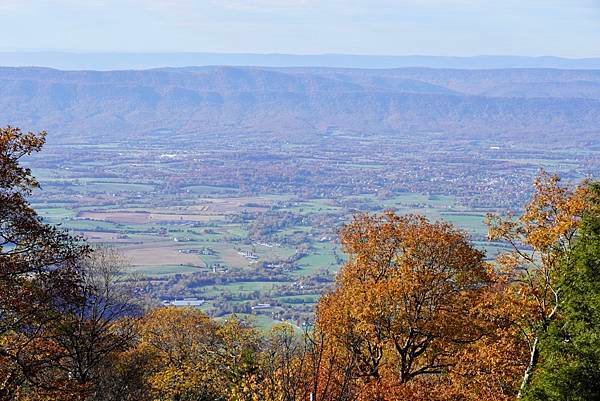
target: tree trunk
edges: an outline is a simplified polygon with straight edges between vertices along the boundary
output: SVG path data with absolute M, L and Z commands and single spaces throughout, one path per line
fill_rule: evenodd
M 529 364 L 524 374 L 520 388 L 516 399 L 522 399 L 523 393 L 530 381 L 532 373 L 536 366 L 539 358 L 539 354 L 538 343 L 539 337 L 535 337 L 533 344 L 531 349 L 530 360 Z

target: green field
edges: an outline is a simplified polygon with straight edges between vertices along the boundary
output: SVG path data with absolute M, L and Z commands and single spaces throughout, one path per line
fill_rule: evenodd
M 481 238 L 485 235 L 484 214 L 467 211 L 453 197 L 422 194 L 402 193 L 387 199 L 380 199 L 370 193 L 337 199 L 294 199 L 290 196 L 268 194 L 238 199 L 234 187 L 198 185 L 183 187 L 188 196 L 185 201 L 175 204 L 148 196 L 156 190 L 156 183 L 126 182 L 119 178 L 75 177 L 69 172 L 57 174 L 55 170 L 46 169 L 39 172 L 50 192 L 68 189 L 85 201 L 80 204 L 49 202 L 34 205 L 47 221 L 88 237 L 92 243 L 105 243 L 120 249 L 131 262 L 130 273 L 163 280 L 195 273 L 219 272 L 227 280 L 228 269 L 239 269 L 247 274 L 243 280 L 231 283 L 210 285 L 195 289 L 195 296 L 206 299 L 205 310 L 217 316 L 223 305 L 248 305 L 251 299 L 266 299 L 281 305 L 271 310 L 261 310 L 244 316 L 265 330 L 280 321 L 283 311 L 292 316 L 312 310 L 323 289 L 310 289 L 296 295 L 288 293 L 297 282 L 304 282 L 320 274 L 335 274 L 345 258 L 336 236 L 343 224 L 350 221 L 355 210 L 344 205 L 357 203 L 368 205 L 377 210 L 395 209 L 399 213 L 420 213 L 433 220 L 444 219 Z M 268 238 L 256 237 L 253 231 L 254 218 L 266 212 L 295 217 L 296 223 L 275 230 Z M 294 269 L 284 275 L 285 280 L 265 281 L 256 280 L 252 273 L 263 263 L 278 263 L 293 259 Z M 501 249 L 495 244 L 476 241 L 476 245 L 493 256 Z M 320 216 L 327 217 L 336 216 L 333 224 L 310 224 Z M 147 218 L 152 212 L 157 216 L 174 216 L 170 218 Z M 296 258 L 299 248 L 303 249 L 304 256 Z M 367 164 L 358 166 L 376 168 L 380 166 Z
M 155 266 L 150 265 L 146 266 L 136 266 L 130 267 L 130 272 L 134 274 L 141 274 L 150 277 L 160 277 L 167 276 L 175 274 L 180 274 L 193 273 L 199 271 L 198 267 L 193 266 L 181 265 L 163 265 Z

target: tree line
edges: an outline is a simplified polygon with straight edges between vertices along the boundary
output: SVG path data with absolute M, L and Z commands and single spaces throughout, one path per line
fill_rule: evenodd
M 141 299 L 143 282 L 125 273 L 126 262 L 115 250 L 89 247 L 84 240 L 43 222 L 26 199 L 40 185 L 20 160 L 43 148 L 45 133 L 26 133 L 15 127 L 0 128 L 0 400 L 36 401 L 65 400 L 89 401 L 146 400 L 175 401 L 376 401 L 575 400 L 600 400 L 600 182 L 584 181 L 575 187 L 563 186 L 557 176 L 541 173 L 535 183 L 535 194 L 520 216 L 488 215 L 489 239 L 507 243 L 512 248 L 489 263 L 484 252 L 474 247 L 466 233 L 446 222 L 432 222 L 420 215 L 401 216 L 391 212 L 358 215 L 339 233 L 348 260 L 337 275 L 335 286 L 322 297 L 316 309 L 314 323 L 303 329 L 283 324 L 264 334 L 235 317 L 217 321 L 196 309 L 151 307 Z

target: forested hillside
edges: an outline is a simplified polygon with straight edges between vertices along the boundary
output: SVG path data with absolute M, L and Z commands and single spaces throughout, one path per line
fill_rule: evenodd
M 305 135 L 320 135 L 338 131 L 364 134 L 413 135 L 419 132 L 441 132 L 453 138 L 484 138 L 492 134 L 496 137 L 534 142 L 542 139 L 560 143 L 581 143 L 594 138 L 600 125 L 600 72 L 596 70 L 562 70 L 540 69 L 506 70 L 462 70 L 414 68 L 381 70 L 310 68 L 192 67 L 192 68 L 102 72 L 86 71 L 62 71 L 38 68 L 0 68 L 0 119 L 14 125 L 21 125 L 55 132 L 50 141 L 84 142 L 101 135 L 105 138 L 137 137 L 156 132 L 169 136 L 226 135 L 237 134 L 282 137 Z

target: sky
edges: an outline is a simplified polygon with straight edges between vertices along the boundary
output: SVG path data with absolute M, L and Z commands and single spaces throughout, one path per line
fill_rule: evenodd
M 475 55 L 514 55 L 533 56 L 548 55 L 579 58 L 600 56 L 600 0 L 255 0 L 0 0 L 0 51 L 36 51 L 41 50 L 107 52 L 201 52 L 313 54 L 333 53 L 354 54 L 470 56 Z

